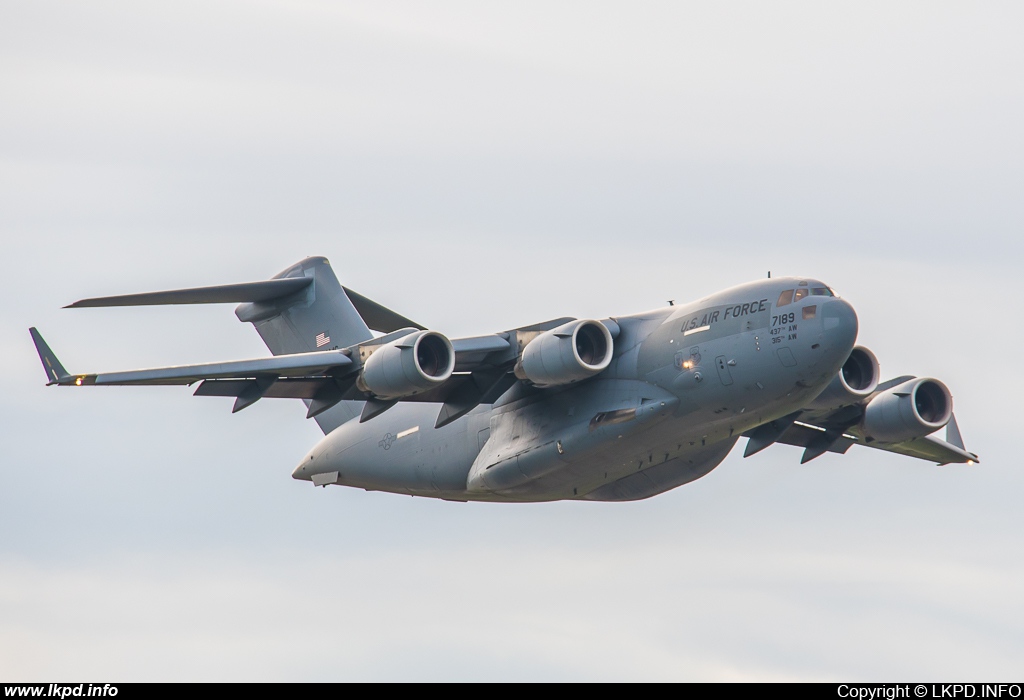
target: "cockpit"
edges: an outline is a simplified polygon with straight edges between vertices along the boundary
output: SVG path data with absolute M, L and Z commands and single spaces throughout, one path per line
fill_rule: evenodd
M 780 295 L 775 307 L 781 307 L 800 300 L 810 296 L 816 296 L 835 297 L 834 293 L 830 288 L 819 283 L 810 284 L 806 282 L 800 282 L 797 288 L 783 291 Z

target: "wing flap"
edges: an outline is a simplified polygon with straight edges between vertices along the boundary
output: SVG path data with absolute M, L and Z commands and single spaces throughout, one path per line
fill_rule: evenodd
M 403 327 L 384 336 L 341 350 L 299 353 L 252 359 L 101 373 L 73 374 L 67 372 L 35 328 L 30 331 L 51 386 L 101 386 L 189 385 L 200 382 L 193 395 L 235 397 L 235 413 L 263 398 L 298 398 L 308 401 L 308 417 L 314 416 L 343 400 L 369 401 L 361 420 L 368 420 L 399 401 L 376 401 L 356 385 L 357 361 L 364 362 L 363 348 L 398 341 L 414 332 L 407 319 L 402 319 Z M 518 380 L 509 371 L 516 356 L 516 344 L 504 333 L 453 339 L 456 374 L 435 389 L 399 400 L 443 404 L 437 420 L 440 427 L 452 422 L 482 403 L 493 403 Z M 125 298 L 102 299 L 110 304 L 126 302 Z M 187 295 L 176 297 L 182 304 Z M 179 290 L 191 293 L 203 290 Z
M 333 381 L 329 379 L 279 378 L 262 394 L 266 398 L 275 398 L 314 399 L 324 386 Z M 241 397 L 253 384 L 256 380 L 246 379 L 217 379 L 213 380 L 204 380 L 197 388 L 193 395 L 200 396 Z

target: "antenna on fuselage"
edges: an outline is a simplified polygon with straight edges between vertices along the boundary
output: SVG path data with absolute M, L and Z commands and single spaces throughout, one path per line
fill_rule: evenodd
M 771 271 L 769 270 L 767 276 L 769 280 L 771 277 Z

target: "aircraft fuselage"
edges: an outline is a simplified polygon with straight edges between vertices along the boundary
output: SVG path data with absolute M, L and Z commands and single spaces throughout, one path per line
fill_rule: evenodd
M 293 478 L 390 492 L 463 501 L 633 500 L 651 496 L 705 475 L 723 460 L 741 433 L 802 408 L 834 378 L 853 349 L 859 327 L 854 309 L 818 280 L 779 277 L 741 285 L 689 303 L 611 319 L 615 331 L 613 363 L 595 378 L 561 387 L 540 390 L 518 383 L 494 404 L 481 406 L 450 424 L 434 429 L 437 405 L 406 401 L 367 422 L 348 421 L 325 436 L 293 471 Z

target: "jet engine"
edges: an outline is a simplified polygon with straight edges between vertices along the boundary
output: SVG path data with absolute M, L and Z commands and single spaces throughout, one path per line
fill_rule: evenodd
M 815 399 L 808 404 L 807 408 L 826 410 L 852 405 L 858 403 L 875 391 L 879 380 L 879 364 L 874 354 L 865 347 L 857 346 L 853 350 L 838 374 Z
M 455 355 L 451 342 L 442 334 L 432 331 L 418 331 L 393 341 L 376 349 L 365 360 L 357 382 L 358 389 L 381 399 L 398 399 L 419 394 L 436 387 L 449 379 L 454 369 Z
M 952 397 L 947 387 L 939 380 L 928 378 L 919 378 L 910 380 L 876 395 L 866 406 L 862 426 L 866 438 L 888 443 L 894 443 L 928 435 L 947 424 L 952 414 Z
M 613 344 L 611 333 L 605 325 L 596 320 L 575 320 L 540 334 L 525 346 L 515 368 L 515 375 L 540 387 L 563 385 L 586 379 L 606 369 L 612 360 Z

